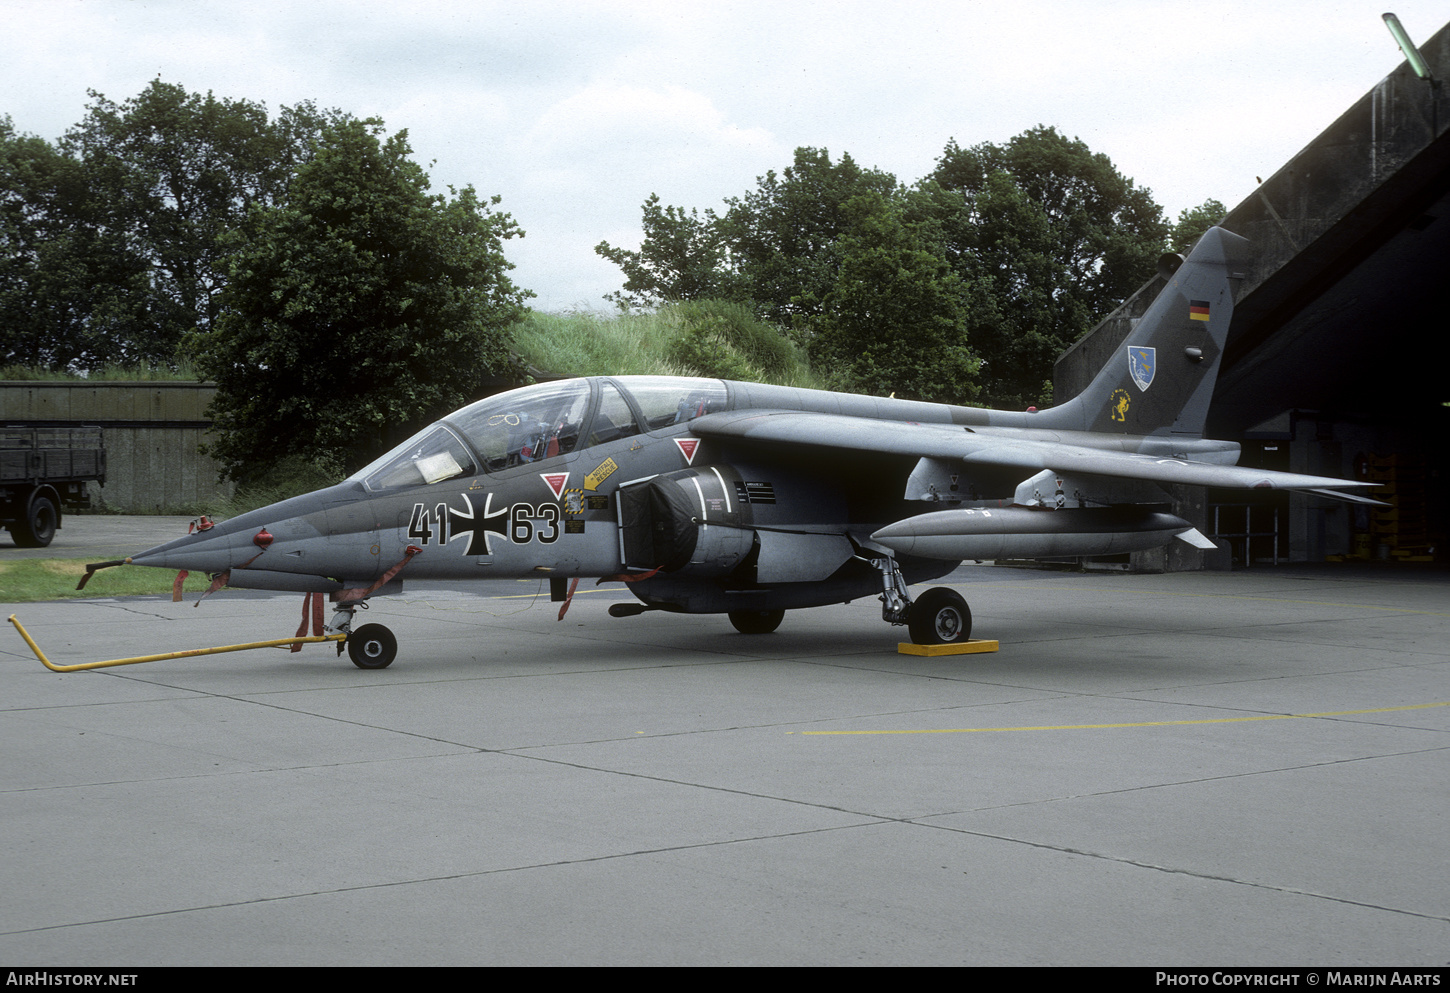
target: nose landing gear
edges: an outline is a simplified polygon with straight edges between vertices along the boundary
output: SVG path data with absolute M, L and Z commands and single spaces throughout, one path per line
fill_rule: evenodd
M 384 624 L 370 623 L 353 630 L 352 622 L 358 603 L 353 603 L 339 604 L 328 629 L 347 635 L 345 642 L 339 645 L 339 655 L 344 643 L 353 665 L 363 669 L 386 669 L 396 658 L 398 646 L 396 636 Z
M 356 667 L 367 669 L 382 669 L 388 667 L 397 655 L 397 641 L 395 635 L 386 627 L 380 624 L 366 624 L 349 634 L 346 643 L 349 656 Z

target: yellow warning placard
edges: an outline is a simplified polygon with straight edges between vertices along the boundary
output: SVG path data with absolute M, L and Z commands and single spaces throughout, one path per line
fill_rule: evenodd
M 612 458 L 608 458 L 585 477 L 584 486 L 585 490 L 594 490 L 609 476 L 619 468 Z

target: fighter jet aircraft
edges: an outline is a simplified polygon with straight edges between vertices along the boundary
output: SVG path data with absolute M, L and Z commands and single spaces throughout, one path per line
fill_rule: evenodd
M 957 591 L 937 586 L 912 599 L 907 586 L 944 576 L 964 559 L 1117 554 L 1182 540 L 1213 547 L 1189 522 L 1162 510 L 1168 484 L 1297 490 L 1349 500 L 1366 500 L 1344 491 L 1371 484 L 1237 467 L 1238 444 L 1201 438 L 1244 263 L 1245 238 L 1214 227 L 1173 270 L 1168 285 L 1086 390 L 1070 402 L 1041 411 L 1009 412 L 710 379 L 622 376 L 541 383 L 483 399 L 437 422 L 335 486 L 238 516 L 123 560 L 135 565 L 206 572 L 220 586 L 320 594 L 327 594 L 335 609 L 328 628 L 345 634 L 350 657 L 361 668 L 384 668 L 396 657 L 397 639 L 380 623 L 351 627 L 361 601 L 398 592 L 405 581 L 548 577 L 556 600 L 567 598 L 580 577 L 623 581 L 640 602 L 613 604 L 615 618 L 650 610 L 725 614 L 741 633 L 775 631 L 786 611 L 878 595 L 884 621 L 906 625 L 915 643 L 948 643 L 971 637 L 971 610 Z

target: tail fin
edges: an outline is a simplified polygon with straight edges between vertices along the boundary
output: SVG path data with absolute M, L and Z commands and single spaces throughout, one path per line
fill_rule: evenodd
M 1057 428 L 1144 435 L 1202 436 L 1233 309 L 1232 279 L 1242 277 L 1247 259 L 1248 240 L 1216 226 L 1203 235 L 1117 351 L 1078 398 L 1039 413 L 1033 423 Z

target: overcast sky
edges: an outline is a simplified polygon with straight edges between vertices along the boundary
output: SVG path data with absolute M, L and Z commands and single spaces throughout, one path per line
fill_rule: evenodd
M 316 0 L 210 3 L 197 0 L 0 0 L 0 109 L 23 132 L 55 140 L 84 116 L 90 88 L 120 103 L 157 78 L 200 92 L 263 102 L 272 110 L 308 99 L 405 130 L 437 187 L 472 185 L 483 195 L 497 194 L 528 236 L 507 246 L 517 284 L 537 292 L 539 309 L 602 307 L 601 295 L 621 287 L 622 274 L 592 251 L 600 240 L 637 248 L 642 201 L 657 192 L 666 204 L 715 209 L 754 186 L 757 175 L 789 166 L 796 146 L 823 147 L 912 183 L 930 171 L 946 143 L 1000 143 L 1038 124 L 1052 125 L 1110 157 L 1121 172 L 1151 190 L 1170 218 L 1213 197 L 1232 207 L 1403 60 L 1380 17 L 1392 8 L 1418 43 L 1450 21 L 1445 0 L 1010 0 L 931 2 L 612 0 L 608 2 L 381 2 Z

